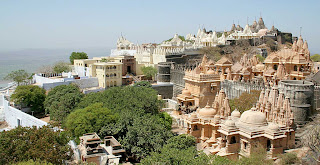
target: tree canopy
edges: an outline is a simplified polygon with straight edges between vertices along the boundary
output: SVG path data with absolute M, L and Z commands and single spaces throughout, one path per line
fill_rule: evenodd
M 37 86 L 33 85 L 25 85 L 21 86 L 18 86 L 14 92 L 11 96 L 12 101 L 13 101 L 17 104 L 23 104 L 31 108 L 31 110 L 36 112 L 40 112 L 44 111 L 44 107 L 43 102 L 44 102 L 46 97 L 45 90 Z
M 48 94 L 44 102 L 44 106 L 47 113 L 50 113 L 50 118 L 56 121 L 61 122 L 65 119 L 68 114 L 73 111 L 83 96 L 78 87 L 74 85 L 61 85 L 52 89 Z
M 245 92 L 241 94 L 239 98 L 231 99 L 230 100 L 230 106 L 232 111 L 237 108 L 241 113 L 252 108 L 252 106 L 256 104 L 257 100 L 259 99 L 260 93 L 262 91 L 255 90 L 251 90 L 250 93 Z
M 73 64 L 74 64 L 74 60 L 77 59 L 88 59 L 88 55 L 86 53 L 82 52 L 72 52 L 69 58 L 70 59 L 70 63 Z
M 68 63 L 62 61 L 55 63 L 53 66 L 53 71 L 56 73 L 68 72 L 72 70 L 71 69 Z
M 132 86 L 139 87 L 150 87 L 151 89 L 152 86 L 150 82 L 146 81 L 141 81 L 136 83 Z
M 55 164 L 63 164 L 63 161 L 71 158 L 72 154 L 71 150 L 69 145 L 67 145 L 69 138 L 67 134 L 58 130 L 54 130 L 49 126 L 44 126 L 41 128 L 34 127 L 30 128 L 31 127 L 18 127 L 9 131 L 5 131 L 0 133 L 0 164 L 6 164 L 23 161 L 35 160 L 46 161 Z
M 263 62 L 265 59 L 262 55 L 258 54 L 255 56 L 260 60 L 258 61 Z
M 218 165 L 222 164 L 226 165 L 231 164 L 232 161 L 228 160 L 228 159 L 217 156 L 209 155 L 211 156 L 209 156 L 202 152 L 198 152 L 196 149 L 195 142 L 195 138 L 189 135 L 182 134 L 184 135 L 175 136 L 171 137 L 167 142 L 160 150 L 159 152 L 152 152 L 150 156 L 148 156 L 141 161 L 142 165 L 164 164 L 173 165 L 185 164 L 200 165 Z
M 124 146 L 128 155 L 137 161 L 146 156 L 151 152 L 159 150 L 168 138 L 172 137 L 171 129 L 172 119 L 168 114 L 159 112 L 160 106 L 162 102 L 157 99 L 157 92 L 151 88 L 128 86 L 123 87 L 116 87 L 110 88 L 102 92 L 87 94 L 77 106 L 78 109 L 82 109 L 94 103 L 102 103 L 105 108 L 109 109 L 114 113 L 120 114 L 117 121 L 112 123 L 108 122 L 105 122 L 103 127 L 99 128 L 98 134 L 102 137 L 109 135 L 111 135 L 118 139 L 120 143 Z
M 145 66 L 141 67 L 141 70 L 145 76 L 149 79 L 154 77 L 157 73 L 157 69 L 155 67 L 149 66 Z
M 313 62 L 320 62 L 320 55 L 319 54 L 315 54 L 310 57 L 311 58 Z
M 110 110 L 104 107 L 102 103 L 95 103 L 83 109 L 78 109 L 70 113 L 67 118 L 66 121 L 65 127 L 76 137 L 82 136 L 84 134 L 90 132 L 99 132 L 102 127 L 109 124 L 114 123 L 118 120 L 118 115 Z
M 32 75 L 28 73 L 24 70 L 16 70 L 18 71 L 13 71 L 3 78 L 6 80 L 11 80 L 17 83 L 18 85 L 18 86 L 23 82 L 27 82 L 27 81 Z

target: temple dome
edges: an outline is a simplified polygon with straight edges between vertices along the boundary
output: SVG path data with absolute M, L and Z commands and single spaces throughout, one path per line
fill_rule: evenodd
M 216 112 L 217 111 L 208 105 L 207 104 L 204 108 L 200 109 L 199 114 L 201 117 L 208 118 L 213 118 L 215 116 Z
M 190 96 L 191 94 L 191 93 L 188 89 L 184 88 L 186 89 L 183 89 L 182 94 L 186 96 Z
M 231 117 L 236 118 L 240 118 L 241 114 L 240 113 L 238 110 L 239 109 L 235 109 L 231 114 Z
M 263 126 L 267 125 L 266 117 L 265 114 L 259 111 L 248 110 L 248 111 L 243 112 L 243 113 L 240 118 L 240 122 L 254 126 Z
M 272 131 L 274 132 L 279 130 L 279 126 L 277 124 L 273 123 L 269 123 L 267 128 Z
M 224 124 L 229 127 L 235 127 L 235 122 L 231 119 L 230 115 Z
M 215 73 L 212 69 L 208 69 L 210 70 L 206 73 L 209 74 L 215 74 Z

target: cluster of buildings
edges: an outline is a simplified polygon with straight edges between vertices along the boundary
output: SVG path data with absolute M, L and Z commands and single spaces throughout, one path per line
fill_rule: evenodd
M 224 89 L 220 89 L 220 84 L 226 77 L 230 76 L 230 72 L 226 73 L 226 70 L 230 70 L 231 66 L 230 62 L 226 59 L 222 59 L 215 64 L 210 61 L 204 56 L 202 63 L 192 70 L 187 70 L 185 74 L 185 89 L 176 98 L 179 105 L 177 109 L 172 112 L 172 115 L 175 119 L 180 127 L 188 133 L 196 138 L 198 145 L 198 149 L 204 150 L 207 154 L 214 154 L 227 157 L 231 159 L 236 159 L 240 156 L 248 156 L 253 153 L 258 146 L 266 149 L 270 158 L 275 158 L 278 154 L 283 153 L 285 149 L 289 149 L 294 148 L 295 141 L 294 120 L 294 114 L 290 105 L 290 98 L 285 96 L 283 91 L 278 89 L 275 83 L 273 87 L 268 87 L 261 92 L 259 99 L 252 109 L 248 110 L 241 114 L 238 110 L 231 111 L 228 98 Z

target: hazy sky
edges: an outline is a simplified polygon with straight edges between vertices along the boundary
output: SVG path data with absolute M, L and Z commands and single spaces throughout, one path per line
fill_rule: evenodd
M 129 40 L 135 43 L 160 42 L 172 37 L 176 33 L 184 36 L 189 33 L 195 34 L 199 26 L 203 26 L 208 30 L 214 30 L 221 31 L 225 29 L 230 30 L 233 21 L 237 24 L 238 20 L 241 26 L 245 26 L 248 16 L 249 24 L 251 24 L 255 18 L 259 18 L 261 13 L 267 27 L 270 28 L 273 24 L 281 31 L 288 32 L 292 32 L 294 36 L 298 36 L 301 26 L 303 39 L 307 39 L 311 53 L 320 53 L 320 31 L 319 33 L 320 21 L 319 12 L 320 4 L 319 0 L 306 1 L 298 0 L 269 0 L 265 1 L 255 0 L 248 1 L 242 0 L 215 1 L 211 0 L 192 1 L 182 0 L 161 0 L 156 1 L 150 0 L 116 0 L 112 1 L 100 0 L 0 0 L 0 51 L 8 51 L 26 49 L 49 49 L 72 48 L 76 49 L 87 48 L 92 48 L 115 47 L 117 38 L 122 34 Z

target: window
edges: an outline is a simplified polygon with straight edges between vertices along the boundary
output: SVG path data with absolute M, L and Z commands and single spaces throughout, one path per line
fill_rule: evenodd
M 271 145 L 271 141 L 269 140 L 267 140 L 267 151 L 270 151 Z
M 232 136 L 230 140 L 230 144 L 232 144 L 236 143 L 236 139 L 235 136 Z
M 21 119 L 17 119 L 17 125 L 20 126 L 21 126 Z
M 243 142 L 244 149 L 246 150 L 247 148 L 247 142 Z
M 199 130 L 198 129 L 197 125 L 194 125 L 194 127 L 193 131 Z
M 273 66 L 274 70 L 277 70 L 278 66 L 279 65 L 275 65 Z
M 294 66 L 294 71 L 295 71 L 299 70 L 297 69 L 297 65 Z

